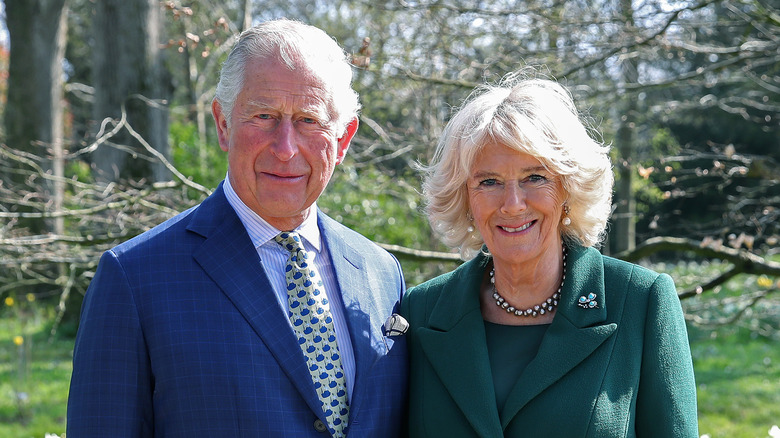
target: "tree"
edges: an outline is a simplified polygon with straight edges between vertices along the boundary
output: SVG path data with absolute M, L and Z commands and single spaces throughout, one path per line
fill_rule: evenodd
M 6 108 L 4 114 L 5 142 L 30 157 L 30 161 L 43 171 L 37 177 L 30 179 L 15 162 L 3 160 L 2 182 L 5 187 L 0 205 L 5 209 L 27 211 L 34 209 L 58 210 L 62 205 L 63 147 L 63 113 L 62 106 L 63 80 L 62 62 L 65 48 L 66 12 L 65 0 L 36 0 L 26 1 L 10 0 L 5 2 L 8 28 L 11 46 L 8 77 Z M 33 232 L 40 232 L 52 227 L 61 232 L 62 225 L 59 221 L 48 226 L 39 220 L 25 220 L 23 225 L 30 227 Z M 20 194 L 14 187 L 24 187 L 35 196 L 24 197 L 25 202 L 19 205 L 14 198 Z
M 636 98 L 633 92 L 627 92 L 624 86 L 638 83 L 638 68 L 637 61 L 631 56 L 625 54 L 618 59 L 618 66 L 620 78 L 618 82 L 619 90 L 623 98 L 616 105 L 620 112 L 614 116 L 618 125 L 615 138 L 617 148 L 616 167 L 617 178 L 614 203 L 615 207 L 612 219 L 614 228 L 611 234 L 611 247 L 617 252 L 630 250 L 634 248 L 636 235 L 636 202 L 633 191 L 633 181 L 635 170 L 632 164 L 634 159 L 636 113 L 637 109 Z M 633 7 L 631 0 L 620 0 L 619 9 L 624 18 L 627 29 L 633 33 L 635 27 Z
M 166 157 L 170 157 L 168 145 L 168 109 L 170 86 L 161 51 L 162 31 L 159 2 L 155 0 L 103 0 L 95 3 L 94 26 L 93 76 L 94 96 L 93 116 L 100 129 L 105 129 L 101 122 L 108 117 L 115 120 L 124 119 L 157 151 Z M 136 179 L 148 178 L 154 181 L 161 181 L 168 178 L 167 170 L 149 157 L 131 136 L 124 133 L 96 150 L 94 156 L 94 167 L 98 178 L 105 181 L 115 181 L 121 178 Z M 146 159 L 128 160 L 135 155 Z
M 588 123 L 603 133 L 602 141 L 613 145 L 622 189 L 615 202 L 636 205 L 614 217 L 612 242 L 628 242 L 611 252 L 626 258 L 634 253 L 616 250 L 630 245 L 630 228 L 635 226 L 638 251 L 654 236 L 687 237 L 706 247 L 721 245 L 723 251 L 711 253 L 666 246 L 660 252 L 642 252 L 649 259 L 718 257 L 728 260 L 727 250 L 746 251 L 764 259 L 779 240 L 778 127 L 778 47 L 780 24 L 777 6 L 756 0 L 636 2 L 609 0 L 558 2 L 548 0 L 489 2 L 463 0 L 404 2 L 364 2 L 338 1 L 323 5 L 295 0 L 254 2 L 200 0 L 186 3 L 166 1 L 166 67 L 174 88 L 170 107 L 174 158 L 187 175 L 211 188 L 224 174 L 213 139 L 206 104 L 212 97 L 219 64 L 244 23 L 285 16 L 297 18 L 325 29 L 353 55 L 355 86 L 362 100 L 361 128 L 345 161 L 319 204 L 321 208 L 401 255 L 434 250 L 444 251 L 422 216 L 417 162 L 426 163 L 449 116 L 476 85 L 530 65 L 542 66 L 542 74 L 559 80 L 571 90 Z M 121 183 L 99 197 L 75 164 L 93 151 L 119 145 L 130 148 L 147 164 L 155 151 L 139 120 L 113 113 L 104 130 L 72 152 L 67 194 L 71 196 L 67 218 L 85 217 L 68 230 L 102 237 L 100 245 L 70 236 L 80 248 L 99 246 L 131 235 L 199 197 L 202 192 L 187 185 L 187 179 L 175 177 L 177 196 L 187 186 L 187 203 L 168 204 L 157 198 L 147 206 L 129 201 L 144 186 Z M 434 259 L 438 265 L 403 256 L 410 284 L 452 267 L 452 258 Z M 77 55 L 74 40 L 70 71 L 82 79 L 91 67 Z M 73 0 L 84 20 L 98 3 Z M 765 264 L 756 272 L 746 264 L 743 273 L 773 275 L 774 267 Z M 68 82 L 69 97 L 94 84 Z M 102 200 L 118 207 L 94 213 Z M 99 100 L 104 84 L 89 94 Z M 109 223 L 112 219 L 122 224 L 121 233 Z M 5 216 L 15 220 L 25 217 L 15 213 Z M 161 190 L 167 184 L 157 184 L 148 190 Z M 132 227 L 124 219 L 139 217 Z M 81 38 L 74 26 L 72 38 Z M 36 170 L 27 177 L 40 178 Z

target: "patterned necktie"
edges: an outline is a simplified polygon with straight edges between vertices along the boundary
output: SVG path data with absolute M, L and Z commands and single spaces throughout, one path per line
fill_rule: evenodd
M 326 296 L 322 281 L 314 267 L 307 262 L 308 256 L 303 248 L 300 236 L 294 232 L 281 232 L 274 240 L 290 252 L 285 269 L 287 284 L 289 311 L 288 315 L 291 321 L 300 346 L 304 353 L 313 382 L 322 404 L 322 408 L 329 425 L 335 432 L 333 437 L 343 437 L 348 420 L 349 410 L 344 372 L 341 362 L 328 300 Z

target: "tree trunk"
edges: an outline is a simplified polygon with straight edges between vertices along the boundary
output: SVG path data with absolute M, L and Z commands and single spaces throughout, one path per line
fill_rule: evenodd
M 615 252 L 632 251 L 636 243 L 636 204 L 632 188 L 634 173 L 632 159 L 635 150 L 634 141 L 634 134 L 636 114 L 636 96 L 629 92 L 625 92 L 625 84 L 632 84 L 638 81 L 638 72 L 636 63 L 632 57 L 623 54 L 623 58 L 620 63 L 621 75 L 621 83 L 618 87 L 623 89 L 621 114 L 618 115 L 619 124 L 616 135 L 616 141 L 618 150 L 617 183 L 615 194 L 614 231 L 613 230 L 612 248 Z M 626 26 L 631 32 L 634 28 L 633 14 L 631 0 L 620 0 L 620 4 L 626 19 Z
M 95 48 L 94 53 L 94 75 L 95 97 L 93 115 L 98 124 L 106 118 L 120 119 L 124 110 L 129 125 L 154 149 L 166 157 L 170 156 L 168 141 L 168 112 L 167 108 L 169 92 L 160 44 L 161 38 L 161 18 L 159 2 L 155 0 L 102 0 L 97 2 L 94 23 Z M 168 172 L 162 164 L 145 151 L 140 142 L 132 137 L 128 131 L 123 131 L 111 141 L 119 147 L 104 145 L 96 150 L 94 156 L 94 169 L 99 180 L 106 181 L 151 179 L 157 181 L 169 178 Z
M 67 26 L 65 0 L 6 1 L 6 21 L 11 45 L 9 67 L 7 105 L 4 112 L 4 123 L 7 145 L 12 148 L 29 153 L 40 159 L 38 164 L 45 175 L 30 175 L 36 170 L 28 166 L 6 163 L 12 170 L 2 177 L 4 184 L 31 203 L 22 208 L 26 210 L 58 210 L 62 205 L 63 149 L 63 73 L 62 64 L 66 42 Z M 22 224 L 36 234 L 48 230 L 62 232 L 61 219 L 49 224 L 39 219 L 31 219 Z M 8 205 L 8 210 L 18 210 L 18 205 Z

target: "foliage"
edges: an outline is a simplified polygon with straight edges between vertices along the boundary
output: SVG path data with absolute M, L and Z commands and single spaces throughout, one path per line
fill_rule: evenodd
M 389 174 L 370 164 L 362 165 L 349 159 L 335 173 L 332 181 L 318 202 L 319 207 L 338 221 L 377 242 L 386 243 L 412 248 L 446 249 L 435 238 L 431 232 L 423 213 L 420 197 L 414 186 L 406 180 L 412 178 Z M 402 266 L 407 284 L 412 286 L 455 267 L 452 262 L 419 262 L 402 260 Z
M 780 340 L 780 278 L 763 275 L 742 275 L 730 279 L 722 284 L 714 286 L 710 294 L 698 294 L 683 300 L 688 320 L 705 331 L 727 326 L 730 330 L 747 332 L 768 339 Z M 667 273 L 672 276 L 679 291 L 684 291 L 693 289 L 702 284 L 702 278 L 715 278 L 732 268 L 729 263 L 719 260 L 680 260 L 675 263 L 657 263 L 649 266 L 657 271 Z
M 739 246 L 764 252 L 776 246 L 780 228 L 777 219 L 780 214 L 780 189 L 777 183 L 780 178 L 780 165 L 772 157 L 741 154 L 736 153 L 733 146 L 714 146 L 707 152 L 686 149 L 676 156 L 668 156 L 647 162 L 647 178 L 662 195 L 652 206 L 652 213 L 640 219 L 643 231 L 639 240 L 646 239 L 661 232 L 666 235 L 701 239 L 710 238 L 724 242 L 735 241 L 740 235 L 745 236 Z
M 227 165 L 227 156 L 216 144 L 202 144 L 198 138 L 196 125 L 173 122 L 170 127 L 170 141 L 172 148 L 172 160 L 176 168 L 196 182 L 207 188 L 215 188 L 225 176 Z
M 419 198 L 414 188 L 402 179 L 383 173 L 371 165 L 359 167 L 352 164 L 345 164 L 338 169 L 318 205 L 338 221 L 362 233 L 371 239 L 381 242 L 391 242 L 404 246 L 412 246 L 421 241 L 428 240 L 425 218 L 420 214 Z

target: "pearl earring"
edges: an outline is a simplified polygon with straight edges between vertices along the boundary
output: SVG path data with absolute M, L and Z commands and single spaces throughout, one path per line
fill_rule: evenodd
M 569 217 L 570 208 L 568 204 L 564 204 L 564 217 L 562 221 L 563 226 L 568 226 L 571 224 L 571 220 Z
M 467 219 L 470 223 L 470 224 L 467 228 L 467 232 L 470 234 L 474 232 L 475 230 L 474 226 L 473 225 L 473 217 L 470 211 L 468 211 L 467 214 Z

